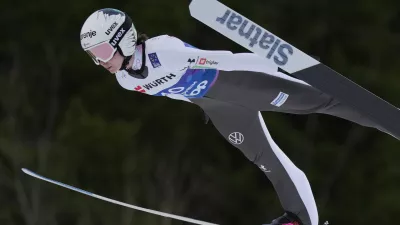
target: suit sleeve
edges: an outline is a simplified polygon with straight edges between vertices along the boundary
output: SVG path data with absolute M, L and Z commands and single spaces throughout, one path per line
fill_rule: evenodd
M 178 71 L 184 69 L 214 69 L 226 71 L 247 71 L 260 72 L 269 74 L 273 74 L 277 72 L 278 68 L 276 65 L 272 65 L 265 59 L 253 53 L 232 53 L 231 51 L 219 50 L 203 50 L 194 48 L 177 39 L 176 41 L 170 41 L 167 47 L 164 47 L 157 52 L 165 67 L 172 71 Z

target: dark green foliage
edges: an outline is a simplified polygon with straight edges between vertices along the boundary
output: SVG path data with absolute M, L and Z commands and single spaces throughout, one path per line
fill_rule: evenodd
M 50 1 L 32 1 L 6 2 L 1 4 L 0 71 L 0 225 L 112 225 L 116 224 L 165 225 L 176 225 L 184 223 L 135 211 L 87 197 L 23 175 L 19 168 L 26 167 L 49 177 L 101 195 L 145 207 L 221 224 L 240 225 L 261 224 L 281 215 L 282 210 L 274 190 L 265 176 L 235 148 L 225 141 L 211 124 L 203 125 L 201 112 L 197 106 L 164 98 L 151 97 L 122 89 L 111 74 L 94 64 L 81 49 L 79 41 L 80 28 L 87 16 L 98 8 L 109 7 L 119 8 L 130 14 L 138 30 L 152 36 L 164 34 L 174 35 L 200 48 L 207 49 L 225 49 L 240 53 L 246 50 L 190 17 L 187 1 L 141 0 L 130 1 L 92 0 Z M 375 130 L 361 127 L 340 119 L 321 115 L 281 115 L 265 112 L 264 117 L 275 140 L 297 166 L 305 172 L 311 183 L 319 208 L 321 222 L 329 220 L 331 224 L 363 225 L 369 223 L 392 224 L 400 211 L 400 145 L 396 139 Z M 323 62 L 395 105 L 400 106 L 400 10 L 400 1 L 388 0 L 311 0 L 295 1 L 227 0 L 223 2 L 307 53 L 320 57 Z

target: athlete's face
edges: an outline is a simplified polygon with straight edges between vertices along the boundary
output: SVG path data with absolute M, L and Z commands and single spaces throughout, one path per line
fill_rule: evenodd
M 115 73 L 121 68 L 124 58 L 117 50 L 115 54 L 108 62 L 105 63 L 101 61 L 100 60 L 100 65 L 102 66 L 109 71 L 109 72 L 114 74 Z

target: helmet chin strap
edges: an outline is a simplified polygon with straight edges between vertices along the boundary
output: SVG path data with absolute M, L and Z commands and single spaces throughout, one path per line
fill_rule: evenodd
M 128 70 L 131 68 L 127 69 L 129 68 L 126 68 L 129 63 L 129 62 L 132 57 L 132 55 L 130 56 L 124 56 L 124 55 L 120 47 L 118 46 L 117 45 L 117 50 L 120 54 L 120 55 L 124 57 L 124 59 L 121 66 L 119 70 Z
M 124 57 L 124 60 L 121 66 L 120 70 L 128 70 L 132 68 L 125 68 L 128 66 L 129 62 L 132 57 L 133 56 L 126 56 L 128 57 Z

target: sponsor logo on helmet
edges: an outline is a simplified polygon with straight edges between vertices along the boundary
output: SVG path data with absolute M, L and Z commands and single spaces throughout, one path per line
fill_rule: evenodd
M 264 30 L 245 18 L 241 15 L 231 11 L 232 10 L 227 10 L 222 17 L 217 17 L 216 22 L 226 26 L 226 28 L 232 31 L 236 31 L 240 36 L 249 41 L 249 47 L 254 49 L 254 46 L 258 44 L 260 48 L 266 50 L 266 59 L 272 59 L 276 65 L 281 66 L 286 65 L 290 59 L 290 57 L 294 52 L 294 48 L 287 43 L 280 39 L 276 36 Z
M 125 28 L 121 28 L 121 29 L 113 39 L 111 42 L 111 44 L 113 47 L 117 47 L 116 46 L 124 34 L 126 30 L 123 29 Z
M 105 33 L 107 35 L 108 35 L 117 27 L 118 23 L 116 22 L 114 22 L 107 30 Z
M 89 30 L 91 31 L 84 33 L 80 35 L 80 38 L 81 40 L 87 38 L 93 38 L 91 37 L 96 36 L 96 31 Z

